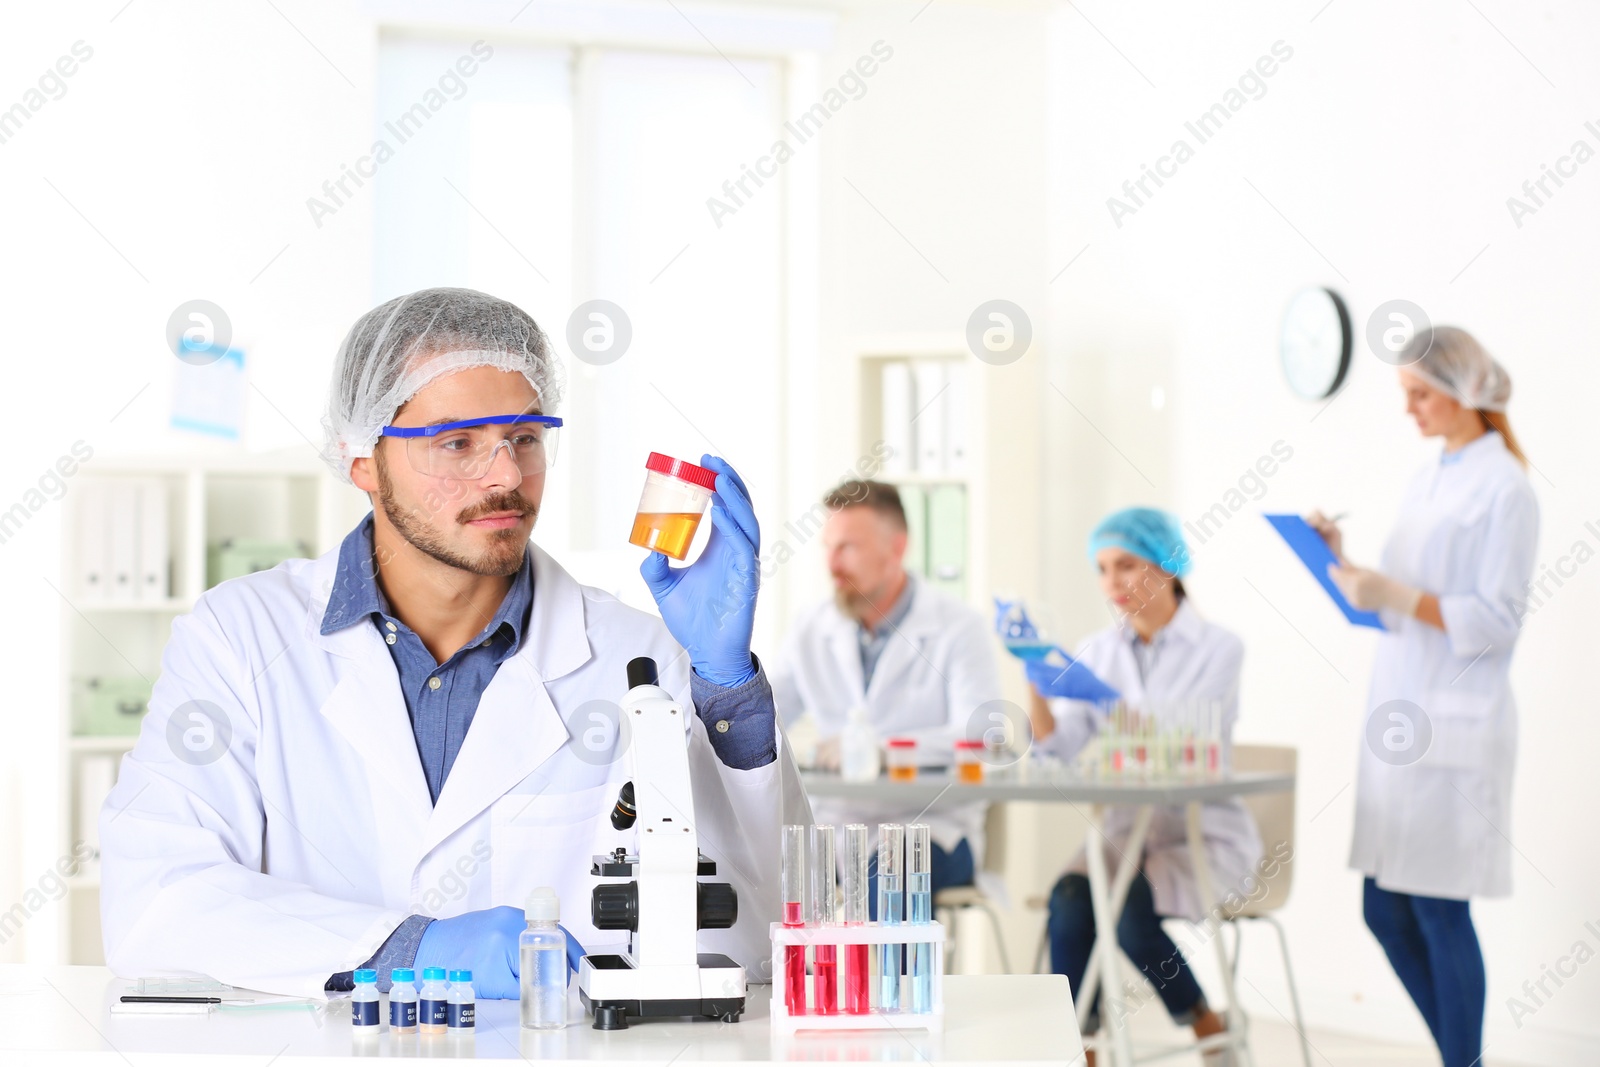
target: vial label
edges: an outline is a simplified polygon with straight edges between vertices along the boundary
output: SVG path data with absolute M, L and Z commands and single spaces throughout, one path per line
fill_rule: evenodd
M 398 1029 L 403 1028 L 415 1028 L 418 1024 L 418 1007 L 416 1001 L 390 1001 L 391 1026 Z
M 448 1007 L 447 1026 L 452 1029 L 471 1028 L 475 1027 L 475 1003 L 450 1003 Z
M 425 999 L 420 1001 L 419 1018 L 421 1025 L 446 1026 L 447 1010 L 447 1001 Z
M 372 1027 L 376 1028 L 379 1024 L 379 1002 L 375 1000 L 352 1001 L 352 1025 L 360 1027 Z

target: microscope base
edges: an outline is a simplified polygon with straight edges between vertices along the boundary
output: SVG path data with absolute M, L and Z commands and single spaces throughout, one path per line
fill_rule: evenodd
M 694 1016 L 737 1022 L 746 1008 L 744 969 L 735 962 L 722 954 L 700 953 L 698 959 L 701 995 L 677 997 L 635 996 L 645 976 L 620 955 L 585 956 L 580 975 L 580 999 L 586 1010 L 594 1016 L 595 1029 L 622 1029 L 627 1027 L 629 1018 L 670 1018 Z

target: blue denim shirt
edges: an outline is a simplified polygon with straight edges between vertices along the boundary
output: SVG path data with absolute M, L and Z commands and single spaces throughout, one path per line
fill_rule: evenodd
M 528 548 L 503 602 L 475 637 L 441 664 L 437 662 L 416 633 L 393 614 L 376 578 L 373 535 L 374 519 L 370 513 L 342 542 L 333 587 L 320 629 L 324 635 L 357 624 L 374 625 L 385 640 L 395 665 L 431 798 L 436 802 L 473 720 L 480 698 L 502 663 L 520 649 L 535 595 L 532 553 Z M 772 691 L 758 660 L 756 677 L 740 687 L 722 688 L 691 672 L 691 696 L 713 749 L 725 766 L 752 770 L 775 760 L 776 719 Z M 390 969 L 411 966 L 430 917 L 414 915 L 403 922 L 365 966 L 379 970 L 379 989 L 388 990 Z M 332 991 L 352 988 L 350 973 L 335 974 L 326 985 Z

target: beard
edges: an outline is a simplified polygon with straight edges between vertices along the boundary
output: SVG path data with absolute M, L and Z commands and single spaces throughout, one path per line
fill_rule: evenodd
M 477 553 L 469 554 L 449 544 L 435 527 L 426 520 L 422 507 L 402 505 L 396 498 L 383 456 L 378 452 L 376 466 L 379 485 L 379 503 L 389 521 L 407 542 L 425 554 L 446 565 L 482 576 L 510 577 L 519 571 L 528 540 L 517 527 L 490 531 L 491 542 L 488 547 Z M 492 494 L 473 506 L 458 513 L 455 520 L 458 526 L 497 512 L 515 512 L 521 515 L 537 517 L 538 508 L 516 490 Z
M 834 602 L 839 611 L 848 618 L 860 623 L 870 608 L 874 597 L 882 594 L 883 588 L 871 592 L 860 590 L 853 582 L 847 581 L 845 585 L 834 589 Z

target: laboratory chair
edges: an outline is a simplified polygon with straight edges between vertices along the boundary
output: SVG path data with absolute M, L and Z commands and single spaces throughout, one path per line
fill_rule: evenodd
M 1226 917 L 1226 925 L 1234 930 L 1234 941 L 1229 957 L 1233 972 L 1237 977 L 1244 925 L 1252 922 L 1267 923 L 1275 931 L 1282 960 L 1291 1007 L 1305 1067 L 1312 1067 L 1311 1052 L 1284 929 L 1274 914 L 1287 903 L 1291 886 L 1294 863 L 1292 858 L 1281 864 L 1276 876 L 1266 882 L 1267 894 L 1259 900 L 1246 902 L 1242 908 Z M 1271 854 L 1273 849 L 1286 842 L 1291 857 L 1295 856 L 1295 791 L 1285 793 L 1259 794 L 1242 798 L 1255 821 L 1265 849 Z M 1270 772 L 1296 776 L 1297 750 L 1289 746 L 1234 745 L 1231 764 L 1235 771 Z
M 936 893 L 933 901 L 935 918 L 945 926 L 948 940 L 944 960 L 944 972 L 952 974 L 959 940 L 955 935 L 957 916 L 968 909 L 977 909 L 987 917 L 999 958 L 1002 973 L 1012 973 L 1003 930 L 994 902 L 979 886 L 976 879 L 973 885 L 948 887 Z M 1005 846 L 1004 804 L 991 804 L 985 816 L 985 841 L 982 871 L 997 876 L 1004 874 Z

